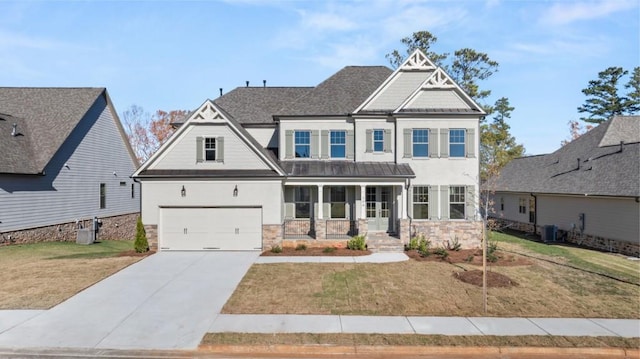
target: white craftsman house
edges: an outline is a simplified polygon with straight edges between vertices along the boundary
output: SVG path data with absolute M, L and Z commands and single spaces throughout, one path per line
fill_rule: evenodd
M 240 87 L 214 100 L 207 100 L 189 116 L 167 143 L 134 173 L 133 178 L 142 184 L 142 217 L 151 243 L 163 250 L 256 250 L 297 241 L 320 246 L 346 243 L 345 239 L 357 234 L 367 236 L 371 247 L 377 238 L 397 243 L 399 248 L 414 235 L 424 235 L 436 245 L 456 239 L 468 248 L 478 246 L 482 225 L 477 215 L 479 158 L 478 153 L 479 119 L 486 114 L 441 68 L 437 67 L 417 50 L 395 72 L 383 66 L 348 66 L 315 87 Z

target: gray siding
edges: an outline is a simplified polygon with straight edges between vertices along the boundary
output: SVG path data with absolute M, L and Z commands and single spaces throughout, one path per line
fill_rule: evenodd
M 457 95 L 454 90 L 443 91 L 429 90 L 424 90 L 405 108 L 414 109 L 468 109 L 471 107 Z
M 94 216 L 103 217 L 138 212 L 140 208 L 139 202 L 140 194 L 139 186 L 135 184 L 135 198 L 131 198 L 131 185 L 133 181 L 128 177 L 135 171 L 135 164 L 128 151 L 111 112 L 104 97 L 100 97 L 83 118 L 45 168 L 46 176 L 0 176 L 0 231 L 9 231 L 51 225 L 89 218 Z M 99 193 L 100 183 L 106 183 L 106 208 L 99 209 Z M 120 187 L 120 182 L 125 182 L 125 186 Z
M 396 78 L 387 85 L 386 89 L 382 92 L 367 105 L 363 110 L 394 110 L 400 106 L 429 76 L 431 72 L 418 71 L 420 72 L 399 72 Z

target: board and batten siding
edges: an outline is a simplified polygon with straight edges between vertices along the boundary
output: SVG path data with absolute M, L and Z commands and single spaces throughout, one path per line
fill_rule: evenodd
M 19 230 L 71 222 L 81 219 L 112 216 L 140 212 L 140 192 L 138 184 L 134 184 L 135 198 L 131 198 L 131 186 L 134 182 L 130 177 L 136 166 L 127 149 L 105 98 L 100 96 L 45 168 L 45 176 L 28 176 L 0 175 L 0 232 Z M 100 182 L 106 185 L 106 208 L 100 210 Z M 120 182 L 126 183 L 121 187 Z
M 266 163 L 232 130 L 225 124 L 217 124 L 213 125 L 192 125 L 173 143 L 156 159 L 154 163 L 150 164 L 149 169 L 217 169 L 221 170 L 226 169 L 270 169 Z M 208 161 L 196 163 L 196 142 L 198 137 L 224 137 L 224 162 Z
M 183 181 L 175 180 L 142 180 L 142 189 L 144 197 L 142 210 L 143 222 L 147 225 L 157 225 L 159 220 L 160 207 L 172 206 L 177 207 L 230 207 L 257 206 L 262 207 L 263 219 L 263 224 L 282 224 L 282 196 L 282 180 L 257 179 L 255 180 L 235 180 L 203 181 L 187 180 Z M 181 190 L 184 185 L 185 191 L 185 196 L 181 197 Z M 234 198 L 233 193 L 237 185 L 238 195 Z
M 637 243 L 640 239 L 640 203 L 635 202 L 634 198 L 609 198 L 537 195 L 537 225 L 541 226 L 548 225 L 556 225 L 560 230 L 571 231 L 574 224 L 577 232 L 580 224 L 579 217 L 580 213 L 585 213 L 585 224 L 584 233 L 600 237 Z

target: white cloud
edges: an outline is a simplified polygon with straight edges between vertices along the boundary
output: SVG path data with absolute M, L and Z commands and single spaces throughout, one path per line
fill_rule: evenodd
M 56 47 L 62 44 L 56 41 L 45 39 L 26 36 L 18 33 L 11 33 L 4 31 L 0 30 L 0 50 L 5 51 L 9 49 L 23 48 L 34 49 L 48 49 Z
M 604 17 L 617 12 L 637 7 L 639 3 L 637 0 L 603 0 L 599 1 L 561 3 L 555 4 L 542 15 L 541 22 L 554 25 L 562 25 L 571 23 L 577 21 L 594 19 Z

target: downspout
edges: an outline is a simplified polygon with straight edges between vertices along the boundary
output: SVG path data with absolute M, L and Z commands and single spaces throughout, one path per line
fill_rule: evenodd
M 538 202 L 536 194 L 530 193 L 530 196 L 534 198 L 534 209 L 535 213 L 534 220 L 534 234 L 537 234 L 537 228 L 538 206 Z

